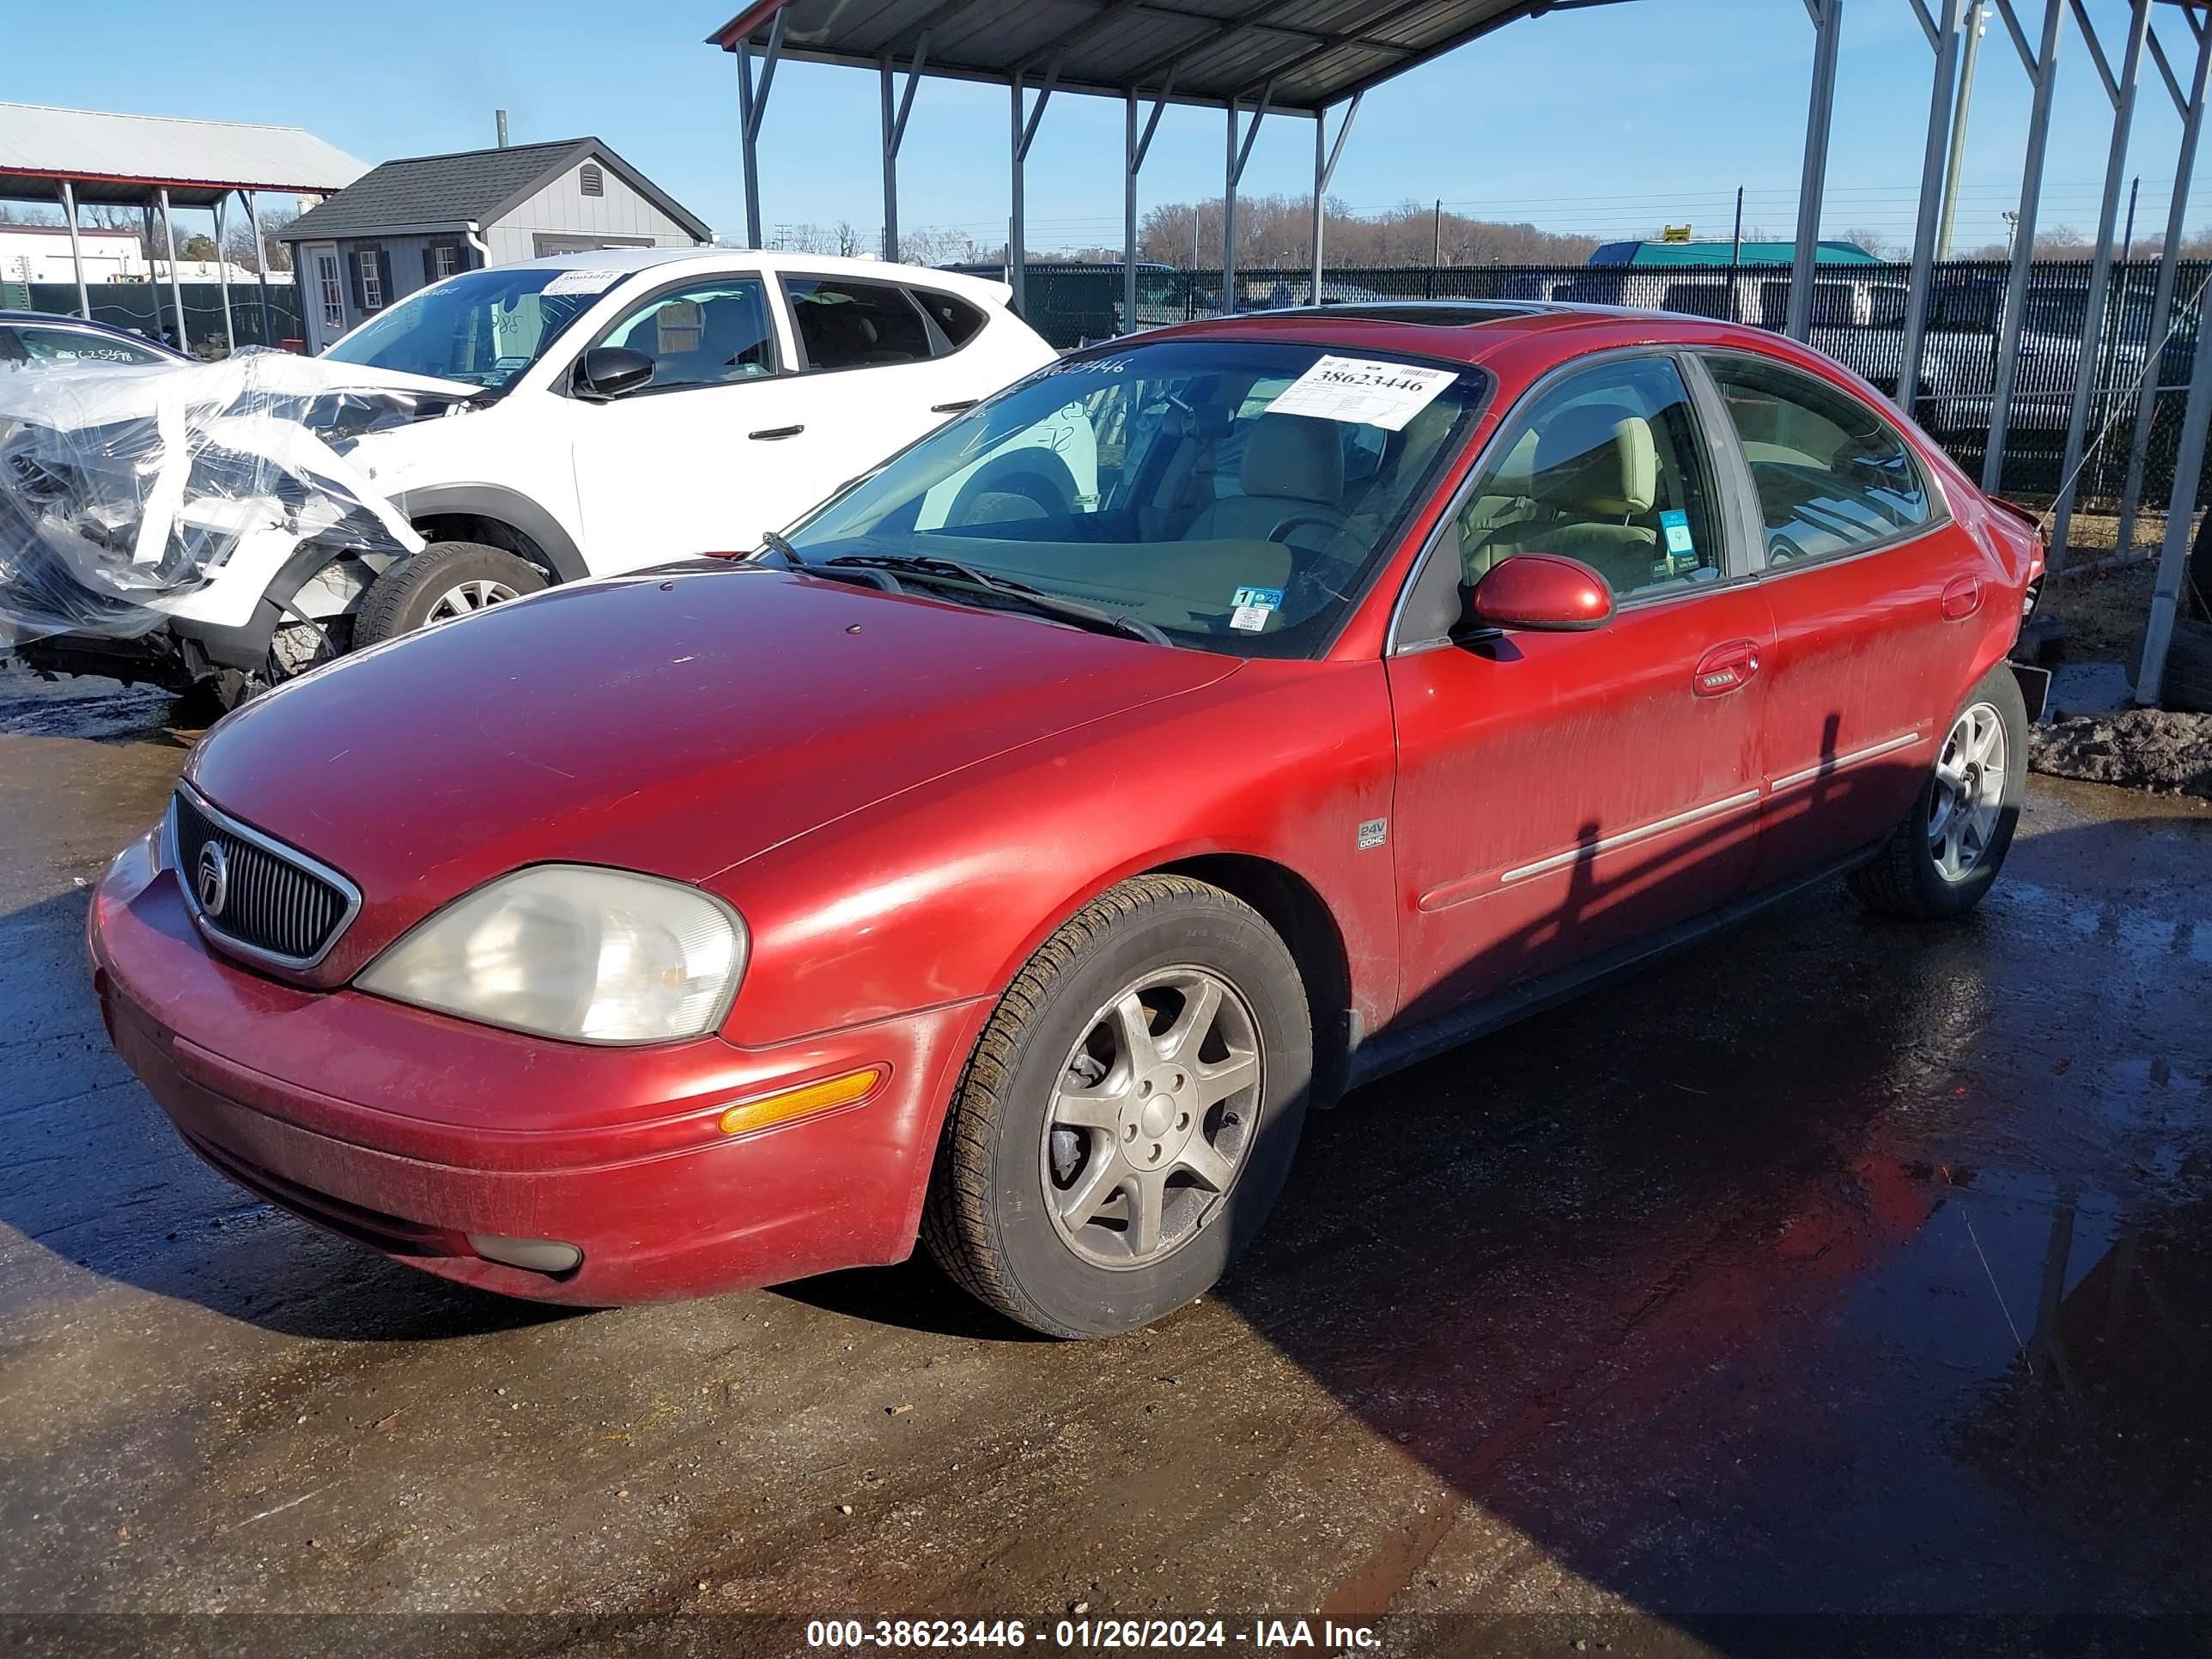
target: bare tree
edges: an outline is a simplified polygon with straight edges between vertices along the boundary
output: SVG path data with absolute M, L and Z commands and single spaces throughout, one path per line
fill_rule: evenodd
M 1597 245 L 1597 238 L 1546 232 L 1533 226 L 1480 220 L 1455 213 L 1437 214 L 1433 204 L 1409 200 L 1371 216 L 1353 214 L 1342 202 L 1330 198 L 1324 209 L 1327 263 L 1334 268 L 1427 265 L 1441 246 L 1445 264 L 1580 264 Z M 1254 270 L 1298 267 L 1311 259 L 1311 197 L 1283 195 L 1243 198 L 1237 202 L 1237 255 L 1240 266 Z M 1156 207 L 1145 216 L 1140 227 L 1139 258 L 1182 268 L 1218 266 L 1221 255 L 1222 206 L 1218 198 Z

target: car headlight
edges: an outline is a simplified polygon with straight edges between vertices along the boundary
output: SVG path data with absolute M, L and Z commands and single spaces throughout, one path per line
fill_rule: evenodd
M 619 1045 L 696 1036 L 714 1028 L 726 1012 L 744 968 L 749 942 L 742 921 L 728 905 L 688 884 L 604 867 L 547 864 L 494 880 L 419 924 L 380 956 L 356 981 L 366 992 L 485 1024 L 577 1042 Z

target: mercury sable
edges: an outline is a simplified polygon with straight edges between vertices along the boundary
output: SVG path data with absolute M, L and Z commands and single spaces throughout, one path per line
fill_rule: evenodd
M 1067 1337 L 1125 1332 L 1211 1286 L 1279 1196 L 1307 1108 L 1832 874 L 1879 911 L 1941 919 L 1975 904 L 2004 862 L 2024 780 L 2024 697 L 2005 660 L 2043 568 L 2035 526 L 1978 489 L 1860 380 L 1782 338 L 1698 319 L 1501 305 L 1329 308 L 1173 327 L 1073 357 L 994 397 L 855 482 L 763 549 L 550 592 L 365 652 L 249 703 L 194 750 L 165 821 L 113 863 L 88 917 L 96 984 L 115 1042 L 194 1150 L 243 1187 L 428 1272 L 508 1293 L 587 1305 L 694 1296 L 906 1257 L 920 1240 L 957 1282 L 1017 1322 Z M 1074 424 L 1096 448 L 1097 485 L 1057 512 L 1020 493 L 981 494 L 953 516 L 923 510 L 933 487 L 1028 432 Z

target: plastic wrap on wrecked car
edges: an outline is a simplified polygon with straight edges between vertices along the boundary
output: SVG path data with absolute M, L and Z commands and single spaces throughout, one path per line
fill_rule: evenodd
M 353 552 L 394 556 L 421 550 L 422 539 L 344 455 L 354 436 L 366 429 L 449 413 L 476 390 L 456 383 L 263 350 L 204 365 L 149 367 L 97 364 L 0 371 L 0 651 L 58 633 L 133 639 L 163 624 L 163 603 L 206 584 L 241 548 L 273 543 L 284 558 L 307 543 L 329 547 L 333 559 Z

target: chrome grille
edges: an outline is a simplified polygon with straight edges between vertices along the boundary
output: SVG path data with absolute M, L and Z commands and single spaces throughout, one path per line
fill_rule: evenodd
M 182 787 L 173 798 L 170 837 L 176 874 L 198 924 L 216 942 L 251 959 L 294 969 L 312 967 L 325 955 L 361 905 L 358 891 L 342 875 L 226 816 Z

